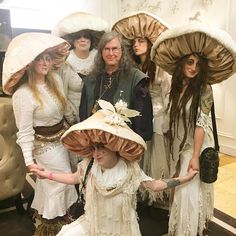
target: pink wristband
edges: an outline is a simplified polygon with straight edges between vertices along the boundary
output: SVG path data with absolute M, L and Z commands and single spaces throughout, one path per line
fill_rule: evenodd
M 49 172 L 48 177 L 49 180 L 53 180 L 53 173 L 51 172 Z

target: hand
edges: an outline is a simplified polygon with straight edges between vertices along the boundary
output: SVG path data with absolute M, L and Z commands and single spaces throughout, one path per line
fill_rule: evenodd
M 199 158 L 194 158 L 194 157 L 190 160 L 188 168 L 188 172 L 191 168 L 194 170 L 200 171 L 199 170 Z
M 45 170 L 43 168 L 36 164 L 32 164 L 28 166 L 29 171 L 31 172 L 32 169 Z
M 189 180 L 193 179 L 194 176 L 200 172 L 196 170 L 194 170 L 191 168 L 190 168 L 187 173 L 186 176 L 188 180 Z
M 30 172 L 36 175 L 38 178 L 43 179 L 48 178 L 49 172 L 42 169 L 35 168 L 31 168 Z

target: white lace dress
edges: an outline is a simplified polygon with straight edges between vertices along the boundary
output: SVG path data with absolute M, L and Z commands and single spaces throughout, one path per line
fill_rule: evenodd
M 139 187 L 141 182 L 145 180 L 151 180 L 151 178 L 145 175 L 143 171 L 140 168 L 137 162 L 127 163 L 122 159 L 120 159 L 117 165 L 111 169 L 108 169 L 102 172 L 101 168 L 95 161 L 91 170 L 86 187 L 86 197 L 85 214 L 79 218 L 79 219 L 72 223 L 63 227 L 58 236 L 116 236 L 141 236 L 137 219 L 136 208 L 136 192 Z M 79 178 L 83 177 L 88 161 L 83 161 L 80 165 L 78 169 Z
M 198 235 L 201 236 L 206 222 L 212 218 L 213 214 L 213 206 L 214 202 L 213 195 L 213 184 L 204 183 L 200 181 L 199 174 L 191 181 L 180 186 L 176 187 L 172 206 L 169 221 L 169 235 L 174 236 L 194 236 Z M 171 176 L 176 172 L 178 159 L 180 162 L 180 170 L 179 176 L 182 176 L 186 174 L 189 162 L 192 157 L 193 151 L 193 130 L 188 129 L 188 134 L 187 139 L 182 151 L 179 154 L 179 146 L 184 134 L 184 130 L 182 122 L 180 120 L 179 125 L 179 130 L 178 137 L 176 137 L 174 141 L 173 152 L 173 159 L 171 159 Z M 197 120 L 197 125 L 203 128 L 205 132 L 204 143 L 203 141 L 202 150 L 207 147 L 211 147 L 214 146 L 214 140 L 212 136 L 212 129 L 211 118 L 205 114 L 199 109 L 199 112 Z M 190 101 L 187 105 L 187 111 L 189 111 Z
M 27 166 L 34 163 L 34 158 L 38 165 L 47 170 L 54 172 L 71 172 L 70 164 L 69 162 L 68 153 L 59 141 L 53 142 L 40 142 L 35 140 L 33 127 L 38 126 L 51 126 L 59 123 L 62 119 L 63 115 L 61 107 L 56 98 L 52 95 L 44 84 L 42 85 L 37 85 L 42 100 L 43 108 L 40 104 L 33 96 L 31 91 L 27 85 L 20 86 L 13 95 L 13 105 L 17 128 L 18 128 L 17 138 L 17 142 L 20 146 L 23 152 L 25 162 Z M 32 208 L 36 209 L 43 218 L 52 219 L 58 216 L 62 216 L 66 214 L 66 210 L 77 200 L 77 193 L 74 187 L 45 179 L 45 180 L 37 178 L 36 181 L 35 195 L 32 204 Z

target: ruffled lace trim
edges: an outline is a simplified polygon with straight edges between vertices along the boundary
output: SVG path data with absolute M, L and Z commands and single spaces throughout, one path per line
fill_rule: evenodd
M 80 73 L 84 75 L 88 75 L 91 71 L 94 63 L 94 59 L 96 55 L 97 51 L 98 50 L 92 49 L 94 50 L 90 51 L 88 58 L 84 59 L 77 57 L 73 50 L 70 51 L 70 55 L 68 56 L 67 61 L 77 73 Z
M 208 189 L 212 189 L 213 192 L 213 185 L 206 184 L 201 182 L 201 183 L 203 190 L 200 194 L 199 217 L 199 221 L 198 228 L 199 236 L 200 236 L 204 235 L 202 233 L 203 231 L 206 227 L 208 222 L 212 219 L 213 215 L 214 203 L 213 195 L 211 194 L 211 190 Z M 205 201 L 205 205 L 203 204 Z
M 56 95 L 51 92 L 46 84 L 40 85 L 42 86 L 38 85 L 38 87 L 42 93 L 42 94 L 46 94 L 45 93 L 49 95 L 57 106 L 59 111 L 60 111 L 60 114 L 63 110 L 63 108 L 61 104 L 57 98 Z M 54 76 L 56 76 L 55 73 Z
M 198 116 L 197 120 L 196 125 L 202 127 L 204 129 L 205 133 L 209 134 L 212 133 L 212 126 L 211 117 L 210 117 L 201 111 Z
M 212 219 L 213 215 L 214 203 L 213 194 L 213 185 L 206 184 L 201 182 L 200 184 L 201 184 L 202 191 L 200 191 L 199 200 L 199 205 L 195 207 L 199 207 L 198 224 L 197 232 L 199 236 L 203 236 L 203 230 L 207 228 L 207 223 Z M 191 220 L 193 220 L 189 216 L 186 220 L 184 228 L 185 228 L 184 232 L 182 232 L 179 235 L 178 228 L 179 219 L 180 215 L 179 214 L 180 210 L 178 204 L 175 202 L 173 202 L 171 210 L 171 224 L 169 224 L 169 236 L 196 236 L 192 231 L 190 225 Z

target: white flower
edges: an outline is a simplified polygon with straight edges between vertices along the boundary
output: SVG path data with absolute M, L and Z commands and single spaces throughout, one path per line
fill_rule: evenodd
M 111 125 L 114 125 L 125 126 L 125 124 L 124 120 L 119 114 L 115 113 L 108 115 L 105 117 L 105 122 L 106 122 Z
M 120 99 L 117 103 L 116 101 L 115 108 L 118 113 L 122 113 L 126 111 L 124 110 L 127 110 L 127 103 L 123 101 Z
M 105 122 L 106 122 L 112 125 L 117 125 L 124 126 L 126 121 L 131 123 L 130 119 L 127 117 L 134 117 L 140 115 L 140 112 L 137 111 L 132 109 L 128 109 L 127 107 L 127 103 L 121 100 L 118 101 L 114 106 L 109 102 L 100 99 L 99 101 L 98 99 L 98 103 L 102 110 L 107 111 L 110 113 L 105 116 Z

